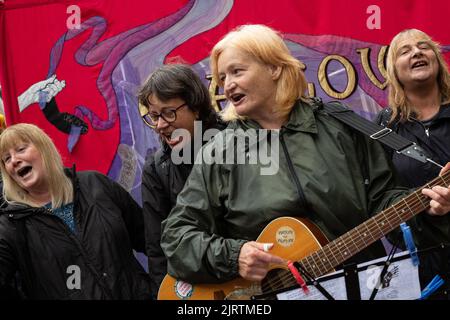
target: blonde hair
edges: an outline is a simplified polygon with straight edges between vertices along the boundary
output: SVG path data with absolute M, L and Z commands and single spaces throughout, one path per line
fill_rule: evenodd
M 387 57 L 387 78 L 389 89 L 388 98 L 389 106 L 392 108 L 393 112 L 390 120 L 391 122 L 398 117 L 400 121 L 409 121 L 413 115 L 414 111 L 408 103 L 405 91 L 403 86 L 399 80 L 396 73 L 395 64 L 398 52 L 401 41 L 408 37 L 414 38 L 415 37 L 422 39 L 428 43 L 435 54 L 438 62 L 439 67 L 437 81 L 439 87 L 439 91 L 441 95 L 441 103 L 444 104 L 450 102 L 450 77 L 447 64 L 444 59 L 441 52 L 441 48 L 439 44 L 431 39 L 432 38 L 425 33 L 416 29 L 407 29 L 397 34 L 391 41 Z
M 70 179 L 65 174 L 62 159 L 50 137 L 42 130 L 34 125 L 30 124 L 20 123 L 6 128 L 0 136 L 0 155 L 2 155 L 10 149 L 15 147 L 21 143 L 29 143 L 33 144 L 40 154 L 48 183 L 52 204 L 52 208 L 57 208 L 73 201 L 73 186 Z M 4 163 L 2 159 L 0 166 L 3 182 L 3 197 L 8 202 L 15 202 L 24 203 L 33 206 L 39 206 L 28 197 L 28 192 L 19 186 L 9 175 L 6 170 Z
M 282 117 L 289 114 L 296 100 L 300 99 L 305 100 L 305 93 L 307 86 L 306 78 L 301 68 L 302 64 L 299 60 L 292 56 L 281 36 L 278 32 L 264 25 L 244 25 L 236 28 L 223 37 L 212 49 L 210 63 L 214 80 L 221 86 L 224 86 L 218 75 L 218 60 L 221 54 L 226 48 L 231 47 L 240 50 L 254 58 L 261 63 L 277 67 L 281 67 L 281 74 L 277 81 L 277 86 L 275 100 L 280 107 L 278 111 Z M 233 105 L 230 102 L 221 115 L 224 121 L 228 121 L 240 118 L 237 113 Z

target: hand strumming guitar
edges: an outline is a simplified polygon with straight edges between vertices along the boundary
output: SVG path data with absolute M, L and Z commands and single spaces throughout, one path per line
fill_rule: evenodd
M 247 280 L 254 281 L 260 281 L 264 279 L 269 269 L 270 264 L 286 264 L 285 260 L 277 256 L 267 253 L 274 244 L 260 243 L 251 241 L 244 244 L 241 249 L 238 260 L 239 264 L 239 273 L 241 277 Z

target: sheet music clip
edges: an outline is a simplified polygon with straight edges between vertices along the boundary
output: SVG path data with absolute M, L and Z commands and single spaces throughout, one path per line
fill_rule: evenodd
M 444 284 L 444 280 L 438 275 L 436 275 L 432 280 L 425 288 L 425 289 L 422 291 L 421 296 L 418 300 L 423 300 L 427 298 L 433 293 L 440 287 Z
M 309 294 L 309 290 L 299 271 L 298 267 L 298 263 L 296 266 L 292 261 L 288 261 L 287 266 L 288 264 L 288 267 L 295 279 L 298 285 L 302 288 L 303 292 L 307 295 Z
M 403 222 L 403 223 L 400 224 L 401 229 L 403 233 L 403 237 L 406 247 L 409 252 L 414 266 L 418 266 L 419 264 L 419 260 L 417 252 L 417 249 L 414 242 L 410 228 L 407 224 Z

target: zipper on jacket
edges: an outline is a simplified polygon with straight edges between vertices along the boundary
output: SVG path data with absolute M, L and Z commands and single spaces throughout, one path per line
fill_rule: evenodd
M 288 167 L 289 170 L 296 186 L 297 191 L 299 199 L 300 205 L 306 209 L 307 210 L 309 210 L 309 206 L 306 200 L 306 198 L 304 194 L 298 177 L 296 173 L 290 156 L 284 139 L 283 136 L 283 132 L 280 132 L 280 141 L 287 161 Z
M 422 127 L 425 133 L 428 138 L 430 137 L 430 132 L 429 132 L 431 125 L 430 123 L 426 125 L 420 121 L 416 119 L 414 119 L 412 120 L 418 124 L 418 125 Z M 413 134 L 414 136 L 414 131 Z

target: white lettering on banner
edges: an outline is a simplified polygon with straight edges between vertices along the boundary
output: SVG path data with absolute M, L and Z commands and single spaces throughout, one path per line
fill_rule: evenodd
M 80 29 L 81 27 L 81 10 L 79 6 L 75 5 L 70 5 L 72 6 L 67 7 L 66 13 L 71 15 L 67 18 L 66 23 L 67 28 L 70 30 L 76 29 Z
M 372 15 L 367 18 L 367 20 L 366 25 L 369 30 L 377 29 L 381 29 L 381 10 L 379 6 L 375 5 L 371 5 L 367 8 L 366 13 Z
M 191 164 L 193 160 L 192 156 L 196 155 L 195 160 L 195 164 L 240 164 L 259 165 L 260 175 L 276 175 L 279 169 L 279 130 L 253 129 L 244 130 L 240 129 L 226 129 L 221 132 L 224 134 L 216 134 L 220 131 L 216 129 L 210 129 L 202 131 L 202 121 L 195 121 L 194 126 L 194 137 L 192 138 L 189 131 L 181 128 L 177 129 L 172 132 L 171 138 L 175 139 L 181 136 L 183 141 L 188 142 L 174 146 L 171 153 L 171 159 L 174 164 Z M 213 137 L 214 141 L 210 144 L 211 152 L 207 157 L 202 152 L 198 152 L 204 142 L 208 141 Z M 225 143 L 227 146 L 226 150 L 222 150 Z

